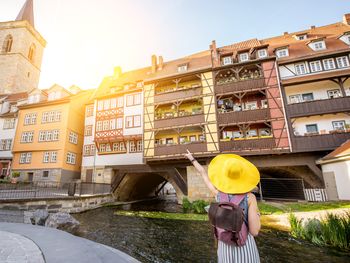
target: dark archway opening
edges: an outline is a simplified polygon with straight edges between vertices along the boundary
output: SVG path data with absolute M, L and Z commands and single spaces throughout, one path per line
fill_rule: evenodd
M 148 199 L 153 198 L 159 196 L 167 190 L 171 188 L 175 190 L 175 198 L 176 196 L 176 186 L 171 182 L 159 174 L 155 173 L 129 173 L 125 175 L 125 176 L 117 189 L 116 188 L 115 194 L 120 201 L 131 201 Z M 169 183 L 171 186 L 170 188 Z
M 284 167 L 271 167 L 259 168 L 261 175 L 261 183 L 260 183 L 262 194 L 263 199 L 273 199 L 296 200 L 305 200 L 304 189 L 307 188 L 311 188 L 317 185 L 321 186 L 320 179 L 306 166 L 295 166 L 291 167 L 288 166 Z

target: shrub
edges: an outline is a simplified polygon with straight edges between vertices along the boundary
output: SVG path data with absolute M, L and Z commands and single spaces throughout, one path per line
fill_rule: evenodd
M 10 179 L 8 177 L 4 177 L 6 178 L 0 179 L 0 184 L 3 183 L 10 183 Z
M 185 199 L 184 197 L 182 206 L 183 208 L 183 212 L 186 213 L 193 212 L 191 213 L 203 214 L 207 213 L 205 209 L 205 207 L 209 205 L 209 202 L 207 202 L 203 200 L 196 200 L 191 203 L 186 197 Z
M 291 228 L 290 232 L 293 237 L 298 238 L 304 238 L 304 230 L 302 224 L 302 220 L 297 219 L 295 215 L 291 213 L 289 216 L 289 220 L 291 227 Z
M 206 213 L 205 207 L 208 205 L 209 205 L 209 203 L 203 200 L 197 200 L 192 203 L 192 208 L 193 212 L 197 213 L 198 214 L 202 214 Z
M 187 198 L 183 198 L 183 205 L 182 203 L 183 212 L 186 213 L 190 211 L 191 209 L 191 203 Z
M 20 172 L 12 172 L 12 178 L 16 178 L 20 177 Z
M 289 220 L 291 227 L 291 235 L 296 238 L 301 238 L 309 241 L 313 243 L 318 245 L 331 246 L 339 248 L 346 250 L 350 250 L 350 213 L 346 213 L 345 215 L 341 216 L 336 215 L 332 214 L 327 214 L 326 218 L 321 220 L 313 219 L 306 221 L 303 226 L 302 221 L 297 219 L 294 214 L 290 214 Z

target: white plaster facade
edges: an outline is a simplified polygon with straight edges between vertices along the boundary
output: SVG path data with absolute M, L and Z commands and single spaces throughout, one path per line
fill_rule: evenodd
M 322 164 L 322 171 L 325 177 L 326 175 L 327 177 L 327 173 L 334 174 L 335 182 L 338 196 L 338 200 L 350 200 L 350 160 L 340 160 L 335 162 L 327 163 Z
M 301 61 L 301 62 L 292 63 L 279 66 L 279 74 L 281 79 L 286 79 L 303 76 L 308 75 L 313 75 L 322 73 L 331 72 L 347 69 L 350 67 L 350 62 L 348 67 L 338 68 L 327 70 L 323 70 L 315 72 L 311 72 L 310 65 L 309 63 L 305 61 Z M 301 64 L 304 63 L 305 69 L 305 70 L 304 74 L 298 74 L 298 72 L 296 68 L 296 65 Z M 337 65 L 337 63 L 336 58 L 341 56 L 335 56 L 334 59 L 334 64 Z M 320 59 L 315 58 L 314 61 L 320 60 L 322 64 L 322 58 L 318 58 Z M 348 61 L 349 63 L 350 59 L 350 55 L 347 55 Z
M 0 143 L 4 140 L 11 140 L 11 146 L 9 150 L 1 150 L 1 147 L 0 150 L 0 159 L 12 159 L 13 156 L 11 151 L 12 149 L 13 144 L 13 140 L 15 136 L 15 133 L 17 125 L 17 118 L 10 117 L 8 118 L 4 118 L 0 117 Z M 8 128 L 10 129 L 4 128 L 5 120 L 7 119 L 14 119 L 14 121 L 15 123 L 13 128 Z
M 0 98 L 0 176 L 9 176 L 10 174 L 13 155 L 12 152 L 17 125 L 18 120 L 17 116 L 18 106 L 22 105 L 27 103 L 26 94 L 14 94 L 12 95 L 6 95 Z
M 93 170 L 92 181 L 99 183 L 111 183 L 113 175 L 113 169 L 106 167 L 111 166 L 125 165 L 142 164 L 144 163 L 143 156 L 143 151 L 139 152 L 129 152 L 129 143 L 126 143 L 127 150 L 126 153 L 119 153 L 99 154 L 96 148 L 95 155 L 89 156 L 85 156 L 83 150 L 82 167 L 82 172 L 81 177 L 82 181 L 86 181 L 86 175 L 88 169 Z M 127 136 L 138 135 L 143 135 L 143 92 L 139 92 L 141 97 L 141 104 L 133 106 L 127 106 L 127 96 L 132 95 L 137 93 L 128 93 L 123 96 L 123 135 Z M 92 126 L 92 132 L 91 136 L 84 135 L 84 145 L 95 145 L 94 139 L 96 130 L 96 122 L 97 100 L 95 100 L 93 104 L 93 116 L 85 117 L 85 128 L 88 124 Z M 141 115 L 141 126 L 134 128 L 126 128 L 126 120 L 127 116 L 133 116 L 136 115 Z
M 293 97 L 300 95 L 302 98 L 302 94 L 306 94 L 311 93 L 313 94 L 313 99 L 316 100 L 320 100 L 329 99 L 329 96 L 328 91 L 331 91 L 338 90 L 341 97 L 341 91 L 338 84 L 334 83 L 333 81 L 327 80 L 326 81 L 322 81 L 309 83 L 290 86 L 286 86 L 285 89 L 288 104 L 294 103 L 293 102 L 292 96 Z M 349 79 L 344 83 L 345 91 L 347 96 L 350 96 L 350 79 Z
M 321 116 L 317 115 L 317 116 L 304 117 L 300 118 L 296 118 L 293 124 L 294 134 L 302 136 L 306 133 L 307 133 L 306 125 L 308 125 L 317 124 L 318 132 L 321 134 L 326 134 L 334 130 L 333 122 L 336 121 L 345 121 L 345 124 L 350 125 L 350 116 L 344 113 L 338 113 L 336 114 L 329 114 Z

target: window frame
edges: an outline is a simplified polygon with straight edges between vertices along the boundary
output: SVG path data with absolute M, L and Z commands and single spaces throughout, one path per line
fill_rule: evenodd
M 85 117 L 90 117 L 94 115 L 94 105 L 87 105 L 86 108 L 85 113 Z
M 239 61 L 241 62 L 245 62 L 250 60 L 249 53 L 247 52 L 243 52 L 245 53 L 240 53 L 239 56 Z
M 287 57 L 289 56 L 289 52 L 288 48 L 280 48 L 282 49 L 277 49 L 276 52 L 276 56 L 279 58 Z M 285 55 L 280 55 L 283 54 Z
M 70 131 L 69 134 L 68 139 L 69 139 L 68 141 L 73 144 L 78 144 L 78 134 L 76 132 L 72 131 Z
M 306 129 L 306 133 L 319 133 L 318 124 L 316 123 L 312 124 L 307 124 L 305 125 Z M 309 128 L 313 126 L 316 127 L 316 131 L 308 131 L 308 127 Z
M 256 52 L 258 53 L 258 58 L 264 58 L 268 57 L 268 54 L 267 49 L 260 49 Z M 264 55 L 261 55 L 261 52 L 264 52 Z
M 313 61 L 309 62 L 309 66 L 310 70 L 311 73 L 318 72 L 324 71 L 323 70 L 323 65 L 321 61 L 322 60 L 315 60 L 317 61 Z M 314 66 L 314 69 L 318 69 L 317 68 L 316 64 L 318 64 L 319 68 L 319 70 L 313 70 L 313 68 Z
M 342 56 L 340 57 L 336 57 L 336 60 L 337 68 L 341 69 L 344 68 L 348 68 L 350 66 L 349 61 L 349 60 L 348 56 Z
M 84 136 L 92 136 L 93 125 L 85 125 L 84 134 Z
M 323 68 L 325 71 L 332 70 L 336 69 L 336 65 L 334 59 L 335 58 L 326 58 L 328 59 L 324 59 L 322 60 Z M 331 68 L 327 68 L 326 64 L 327 65 L 330 65 L 332 64 L 334 66 Z M 329 64 L 328 63 L 328 61 L 331 61 L 331 63 Z
M 66 163 L 68 164 L 75 165 L 76 163 L 76 155 L 77 157 L 76 153 L 71 152 L 67 152 L 66 157 Z
M 336 121 L 332 121 L 332 124 L 333 130 L 340 131 L 346 131 L 346 121 L 344 120 L 340 120 Z M 343 128 L 341 129 L 336 129 L 334 125 L 337 123 L 341 123 L 343 124 Z
M 130 128 L 138 128 L 142 126 L 142 122 L 141 115 L 127 115 L 129 116 L 125 116 L 125 128 L 129 129 Z M 135 118 L 138 117 L 139 117 L 139 125 L 135 126 Z M 131 124 L 129 127 L 128 123 L 131 118 Z
M 330 90 L 327 90 L 327 93 L 328 99 L 332 99 L 342 97 L 341 90 L 339 89 L 334 89 Z M 336 91 L 339 95 L 340 96 L 331 97 L 330 93 L 335 92 Z
M 296 75 L 304 75 L 308 73 L 307 70 L 306 63 L 302 62 L 300 63 L 298 63 L 294 64 L 295 70 Z
M 126 106 L 128 107 L 140 105 L 142 104 L 142 99 L 141 94 L 139 91 L 138 93 L 128 94 L 126 96 Z
M 233 63 L 232 56 L 223 56 L 222 59 L 222 65 L 229 65 Z

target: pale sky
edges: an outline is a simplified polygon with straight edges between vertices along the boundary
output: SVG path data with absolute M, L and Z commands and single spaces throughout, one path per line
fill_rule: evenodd
M 281 34 L 286 31 L 292 32 L 304 29 L 314 25 L 319 26 L 341 21 L 343 13 L 350 13 L 350 1 L 344 0 L 296 0 L 292 1 L 282 0 L 249 1 L 243 0 L 34 0 L 34 6 L 35 26 L 48 43 L 44 53 L 40 83 L 39 88 L 47 88 L 56 83 L 67 88 L 74 84 L 84 89 L 98 87 L 104 76 L 111 75 L 115 66 L 121 66 L 124 71 L 151 65 L 151 54 L 163 55 L 165 61 L 174 59 L 207 49 L 212 39 L 216 39 L 218 47 L 235 42 L 253 38 L 265 38 Z M 0 0 L 0 21 L 9 21 L 15 19 L 25 0 Z

